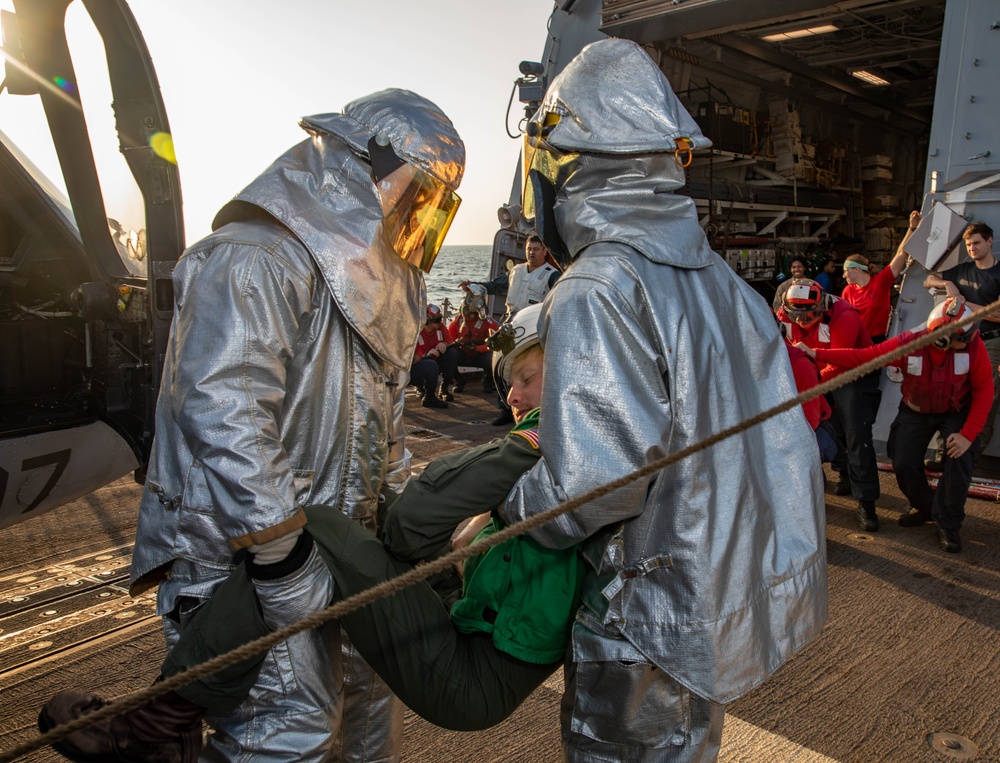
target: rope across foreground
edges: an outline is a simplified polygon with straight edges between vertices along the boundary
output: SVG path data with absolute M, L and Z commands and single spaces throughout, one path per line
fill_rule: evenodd
M 154 698 L 264 651 L 295 634 L 316 627 L 399 591 L 510 539 L 525 533 L 601 497 L 613 492 L 811 400 L 846 385 L 899 358 L 951 334 L 958 328 L 981 320 L 985 315 L 1000 310 L 1000 299 L 959 320 L 948 324 L 802 393 L 797 396 L 672 454 L 656 460 L 637 470 L 504 529 L 478 542 L 416 566 L 412 570 L 317 612 L 224 654 L 160 681 L 138 692 L 122 697 L 100 709 L 0 753 L 0 763 L 7 763 L 62 739 L 78 730 L 105 719 L 144 705 Z

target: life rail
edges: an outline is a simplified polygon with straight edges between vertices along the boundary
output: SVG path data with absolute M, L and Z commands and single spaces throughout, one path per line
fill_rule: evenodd
M 1000 309 L 1000 299 L 957 321 L 942 326 L 868 362 L 807 390 L 799 395 L 672 454 L 656 460 L 633 472 L 504 529 L 478 542 L 451 552 L 432 561 L 419 564 L 411 570 L 250 642 L 238 648 L 162 680 L 138 692 L 124 696 L 93 712 L 60 726 L 1 753 L 0 763 L 7 763 L 56 742 L 81 729 L 105 719 L 139 707 L 159 696 L 195 680 L 265 651 L 291 636 L 345 615 L 378 599 L 392 594 L 519 535 L 523 534 L 583 505 L 617 490 L 785 412 L 854 381 L 889 363 L 954 332 L 958 329 Z

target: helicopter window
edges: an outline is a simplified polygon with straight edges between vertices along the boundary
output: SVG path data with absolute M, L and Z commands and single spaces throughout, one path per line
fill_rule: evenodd
M 55 82 L 39 84 L 54 92 L 53 87 L 79 98 L 86 122 L 87 135 L 98 177 L 106 215 L 109 219 L 108 231 L 123 262 L 134 276 L 145 276 L 145 264 L 135 246 L 129 247 L 130 240 L 144 239 L 144 213 L 142 197 L 121 151 L 112 105 L 113 99 L 103 42 L 83 3 L 74 1 L 67 7 L 65 29 L 76 82 L 57 77 Z M 69 207 L 63 171 L 56 153 L 40 98 L 36 95 L 12 95 L 8 89 L 0 93 L 0 121 L 6 134 L 35 167 L 47 191 Z M 0 0 L 0 10 L 13 11 L 12 0 Z M 86 161 L 90 158 L 73 156 L 65 161 Z M 6 67 L 8 73 L 18 67 L 8 60 Z

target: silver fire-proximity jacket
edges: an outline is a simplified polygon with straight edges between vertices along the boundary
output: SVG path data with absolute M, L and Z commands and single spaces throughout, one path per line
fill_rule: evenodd
M 156 436 L 140 515 L 132 567 L 133 589 L 150 587 L 176 558 L 221 568 L 229 566 L 235 550 L 277 538 L 304 524 L 303 505 L 325 503 L 361 520 L 374 515 L 382 482 L 403 460 L 401 422 L 403 385 L 426 302 L 422 273 L 392 252 L 383 234 L 381 206 L 366 157 L 368 140 L 377 132 L 386 133 L 399 156 L 456 188 L 464 168 L 464 146 L 450 122 L 429 102 L 407 91 L 382 91 L 350 104 L 343 113 L 311 116 L 300 123 L 311 136 L 287 152 L 218 213 L 214 233 L 188 250 L 174 270 L 176 307 L 156 415 Z
M 541 433 L 542 460 L 517 484 L 502 513 L 515 522 L 611 481 L 797 395 L 779 332 L 766 303 L 712 251 L 698 223 L 693 199 L 674 193 L 685 181 L 674 155 L 676 137 L 690 137 L 695 146 L 708 144 L 647 54 L 631 42 L 607 40 L 589 45 L 552 84 L 534 121 L 554 112 L 562 117 L 545 139 L 572 164 L 555 197 L 555 224 L 574 261 L 545 300 L 539 324 L 545 355 Z M 600 622 L 601 638 L 574 640 L 574 661 L 634 659 L 636 652 L 698 695 L 723 704 L 755 687 L 820 630 L 827 616 L 827 598 L 821 468 L 812 431 L 797 407 L 531 532 L 549 547 L 564 547 L 587 539 L 586 556 L 594 568 L 580 616 Z

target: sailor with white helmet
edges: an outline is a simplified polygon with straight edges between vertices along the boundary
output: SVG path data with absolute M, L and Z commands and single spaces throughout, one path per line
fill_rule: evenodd
M 902 397 L 898 413 L 891 427 L 887 447 L 899 486 L 913 509 L 899 518 L 899 525 L 912 528 L 932 521 L 937 524 L 939 545 L 947 552 L 956 553 L 961 550 L 960 531 L 964 518 L 964 507 L 973 472 L 974 446 L 987 421 L 993 397 L 992 365 L 976 325 L 968 324 L 953 333 L 890 363 L 902 373 Z M 971 314 L 969 307 L 959 297 L 946 299 L 933 308 L 922 331 L 906 331 L 882 343 L 862 349 L 802 348 L 821 362 L 851 369 Z M 924 455 L 935 432 L 940 432 L 945 446 L 941 477 L 936 490 L 931 490 L 924 466 Z
M 831 423 L 838 436 L 839 452 L 832 465 L 842 476 L 835 489 L 837 495 L 853 495 L 858 501 L 855 515 L 861 529 L 867 532 L 877 531 L 880 525 L 875 503 L 880 496 L 880 489 L 872 429 L 880 398 L 878 373 L 874 373 L 833 390 L 830 395 L 833 405 Z M 784 324 L 790 341 L 796 344 L 801 342 L 813 348 L 862 348 L 871 346 L 872 342 L 859 311 L 847 301 L 826 293 L 817 282 L 810 279 L 794 279 L 784 294 L 776 317 Z M 820 362 L 821 380 L 828 381 L 844 370 L 831 364 Z
M 319 503 L 373 526 L 383 484 L 402 485 L 408 475 L 408 455 L 402 443 L 402 406 L 406 375 L 427 302 L 422 271 L 429 271 L 460 201 L 455 193 L 464 172 L 465 148 L 451 122 L 435 104 L 407 90 L 387 90 L 355 100 L 340 113 L 311 116 L 300 121 L 308 137 L 279 158 L 216 216 L 213 233 L 187 250 L 172 274 L 176 306 L 156 414 L 156 431 L 131 568 L 133 594 L 159 585 L 157 603 L 169 645 L 175 642 L 200 606 L 234 567 L 234 554 L 246 555 L 264 618 L 273 626 L 287 625 L 331 598 L 332 578 L 312 547 L 304 505 Z M 340 627 L 333 624 L 293 636 L 268 653 L 248 700 L 208 719 L 215 732 L 208 743 L 213 761 L 399 761 L 403 707 L 345 642 L 342 661 Z M 184 688 L 141 709 L 70 736 L 56 747 L 74 760 L 152 760 L 151 744 L 159 744 L 155 761 L 196 761 L 202 742 L 189 721 L 201 708 L 184 698 Z M 43 710 L 40 724 L 63 723 L 103 703 L 98 697 L 67 692 L 54 697 Z
M 494 386 L 491 374 L 491 354 L 486 343 L 490 334 L 499 329 L 499 324 L 488 315 L 486 309 L 485 288 L 477 284 L 472 284 L 464 299 L 459 316 L 452 320 L 448 327 L 452 345 L 444 360 L 454 365 L 449 370 L 449 377 L 455 380 L 454 393 L 462 392 L 464 388 L 464 381 L 458 373 L 458 366 L 476 367 L 482 370 L 483 391 L 491 391 Z
M 635 43 L 610 38 L 589 45 L 557 76 L 527 128 L 524 162 L 527 181 L 524 207 L 548 248 L 567 269 L 542 305 L 539 333 L 546 352 L 539 433 L 543 458 L 518 483 L 500 514 L 512 523 L 592 490 L 797 395 L 781 336 L 766 303 L 710 249 L 691 198 L 676 192 L 685 184 L 683 167 L 693 148 L 710 145 L 647 53 Z M 813 637 L 826 620 L 827 602 L 821 467 L 813 434 L 800 411 L 789 411 L 531 531 L 532 538 L 555 549 L 581 542 L 589 569 L 568 652 L 562 726 L 565 761 L 712 761 L 718 756 L 725 704 L 756 686 Z

